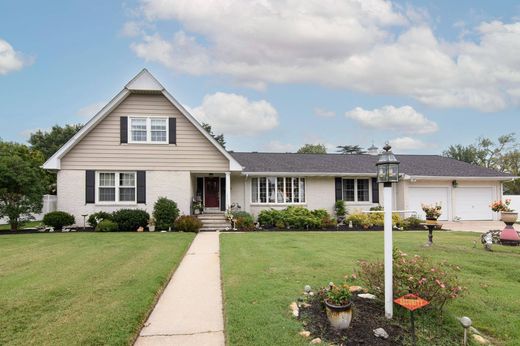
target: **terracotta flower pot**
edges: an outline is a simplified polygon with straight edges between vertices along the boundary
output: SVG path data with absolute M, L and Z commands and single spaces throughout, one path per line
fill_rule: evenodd
M 352 303 L 350 302 L 345 305 L 335 305 L 325 300 L 326 312 L 329 322 L 333 328 L 341 330 L 348 328 L 351 322 L 352 318 Z
M 512 225 L 517 221 L 518 217 L 518 213 L 516 212 L 501 212 L 501 221 L 502 221 L 508 225 Z

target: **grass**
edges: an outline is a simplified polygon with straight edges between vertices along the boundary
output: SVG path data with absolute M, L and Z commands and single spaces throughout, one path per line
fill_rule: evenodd
M 42 223 L 41 221 L 30 221 L 26 223 L 19 229 L 34 228 L 35 228 L 43 224 Z M 9 224 L 0 224 L 0 231 L 12 230 Z
M 155 302 L 156 296 L 180 261 L 195 235 L 182 233 L 67 233 L 59 234 L 0 235 L 0 252 L 2 256 L 0 263 L 0 345 L 128 345 L 138 332 L 142 323 Z
M 296 334 L 302 329 L 301 324 L 289 315 L 288 305 L 300 295 L 306 283 L 315 288 L 327 285 L 329 281 L 342 282 L 344 276 L 352 273 L 358 259 L 383 259 L 383 232 L 351 232 L 347 233 L 263 233 L 221 234 L 221 251 L 227 339 L 229 345 L 307 345 L 308 341 Z M 425 315 L 420 318 L 419 327 L 429 324 L 435 326 L 431 336 L 424 329 L 420 332 L 423 339 L 420 344 L 450 345 L 453 334 L 460 341 L 462 329 L 453 317 L 465 315 L 472 318 L 474 327 L 498 340 L 498 344 L 518 345 L 520 341 L 520 248 L 494 246 L 494 252 L 485 252 L 479 242 L 479 234 L 464 232 L 434 232 L 434 246 L 430 248 L 423 247 L 427 237 L 426 232 L 395 232 L 394 245 L 409 254 L 419 254 L 439 260 L 446 259 L 451 263 L 461 266 L 460 279 L 468 289 L 465 295 L 447 306 L 443 319 L 446 326 L 441 327 Z M 478 242 L 474 249 L 474 240 Z

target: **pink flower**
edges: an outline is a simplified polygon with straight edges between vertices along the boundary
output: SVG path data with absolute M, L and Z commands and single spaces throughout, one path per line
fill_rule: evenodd
M 423 279 L 422 277 L 419 281 L 419 285 L 420 283 L 421 285 L 425 283 L 427 280 L 427 279 L 423 277 Z
M 435 280 L 438 285 L 442 288 L 445 288 L 445 285 L 439 280 L 437 279 Z

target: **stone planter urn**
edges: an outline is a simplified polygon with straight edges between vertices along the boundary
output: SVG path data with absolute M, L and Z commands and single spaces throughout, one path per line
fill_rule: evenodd
M 332 304 L 325 299 L 326 312 L 329 322 L 333 328 L 340 330 L 347 329 L 351 323 L 352 317 L 352 303 L 350 302 L 345 305 L 340 305 L 340 306 Z
M 500 240 L 503 245 L 511 245 L 516 246 L 520 245 L 520 237 L 518 233 L 513 226 L 516 221 L 518 217 L 518 212 L 501 212 L 501 220 L 507 225 L 500 233 Z
M 426 217 L 426 224 L 432 225 L 436 225 L 437 223 L 437 218 L 430 217 Z
M 501 221 L 503 221 L 506 225 L 511 226 L 517 221 L 518 217 L 518 213 L 516 212 L 501 212 Z

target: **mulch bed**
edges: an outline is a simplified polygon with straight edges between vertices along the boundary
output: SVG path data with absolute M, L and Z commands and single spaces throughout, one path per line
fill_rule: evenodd
M 300 313 L 299 317 L 302 321 L 304 325 L 304 329 L 311 333 L 311 338 L 320 338 L 324 341 L 340 346 L 361 345 L 403 345 L 404 335 L 409 333 L 394 320 L 389 320 L 384 317 L 384 308 L 381 303 L 375 300 L 360 298 L 355 295 L 352 296 L 353 308 L 353 319 L 348 329 L 340 331 L 331 327 L 328 321 L 324 307 L 320 298 L 314 297 L 308 301 L 310 307 L 300 307 Z M 374 336 L 373 329 L 382 328 L 390 335 L 387 340 Z

